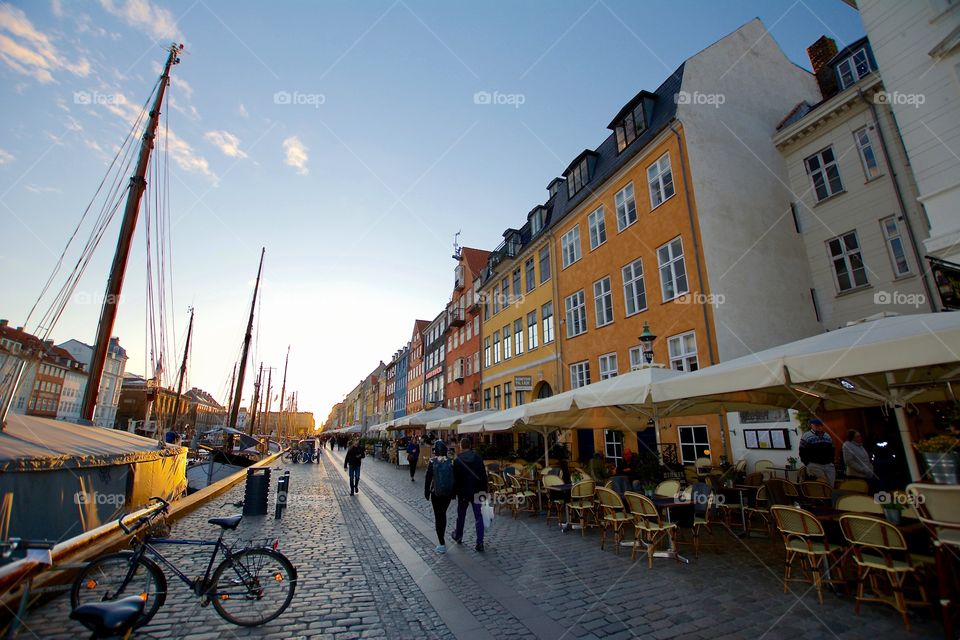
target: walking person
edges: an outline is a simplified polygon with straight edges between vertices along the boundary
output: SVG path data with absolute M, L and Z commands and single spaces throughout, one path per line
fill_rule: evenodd
M 408 465 L 409 465 L 410 479 L 412 483 L 415 479 L 415 474 L 420 454 L 420 446 L 415 438 L 411 437 L 406 449 Z
M 456 526 L 453 538 L 458 545 L 462 543 L 467 507 L 471 506 L 475 520 L 476 534 L 476 542 L 475 551 L 484 552 L 484 526 L 481 511 L 480 493 L 486 495 L 487 487 L 487 475 L 482 457 L 472 449 L 472 441 L 467 437 L 463 437 L 460 442 L 461 451 L 453 463 L 454 481 L 455 489 L 458 501 Z
M 453 470 L 453 463 L 447 456 L 448 448 L 442 441 L 437 440 L 433 448 L 433 456 L 429 462 L 426 471 L 424 485 L 424 492 L 425 498 L 431 501 L 434 513 L 435 525 L 438 541 L 436 549 L 437 553 L 446 553 L 445 534 L 447 522 L 446 512 L 455 493 L 455 484 Z
M 344 461 L 344 470 L 348 470 L 351 492 L 351 496 L 360 491 L 358 487 L 360 475 L 361 462 L 365 455 L 363 448 L 359 446 L 359 441 L 354 439 L 351 446 L 347 451 Z
M 818 418 L 812 418 L 809 422 L 811 429 L 801 436 L 799 446 L 799 457 L 806 467 L 809 474 L 827 483 L 832 489 L 835 485 L 836 473 L 834 462 L 836 455 L 832 439 L 826 431 L 823 421 Z

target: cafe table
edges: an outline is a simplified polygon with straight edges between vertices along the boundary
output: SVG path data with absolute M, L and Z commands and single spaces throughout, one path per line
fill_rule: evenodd
M 725 486 L 718 489 L 718 492 L 726 499 L 731 496 L 736 496 L 740 506 L 741 520 L 741 532 L 738 534 L 734 533 L 731 527 L 724 521 L 724 527 L 733 535 L 737 537 L 745 537 L 748 531 L 746 517 L 746 508 L 749 504 L 748 496 L 752 493 L 756 493 L 758 487 L 750 485 L 734 485 L 729 487 Z

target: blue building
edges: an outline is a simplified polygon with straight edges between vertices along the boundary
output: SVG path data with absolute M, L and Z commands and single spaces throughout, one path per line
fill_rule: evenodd
M 401 351 L 397 359 L 397 363 L 395 369 L 395 386 L 393 400 L 393 415 L 394 419 L 402 417 L 406 415 L 407 396 L 407 377 L 409 361 L 409 355 L 410 349 L 408 343 Z

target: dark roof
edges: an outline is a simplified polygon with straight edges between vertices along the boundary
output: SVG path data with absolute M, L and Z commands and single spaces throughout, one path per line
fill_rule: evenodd
M 582 162 L 583 159 L 589 156 L 594 156 L 595 158 L 598 154 L 593 150 L 589 149 L 586 149 L 575 157 L 563 172 L 565 175 L 570 172 L 578 165 Z
M 813 107 L 806 101 L 802 101 L 795 106 L 776 126 L 776 130 L 780 130 L 798 121 L 811 111 Z
M 869 46 L 868 38 L 865 36 L 851 43 L 838 52 L 835 56 L 828 61 L 827 65 L 831 67 L 853 54 L 857 49 L 861 48 L 865 45 Z
M 633 98 L 616 114 L 607 127 L 609 129 L 614 129 L 627 115 L 633 111 L 637 104 L 645 98 L 656 100 L 657 95 L 646 90 L 642 90 Z

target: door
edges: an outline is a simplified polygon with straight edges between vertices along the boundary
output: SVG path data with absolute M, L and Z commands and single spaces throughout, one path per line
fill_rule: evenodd
M 580 462 L 585 464 L 593 458 L 595 453 L 594 440 L 594 431 L 589 429 L 576 429 L 577 437 L 578 453 Z

